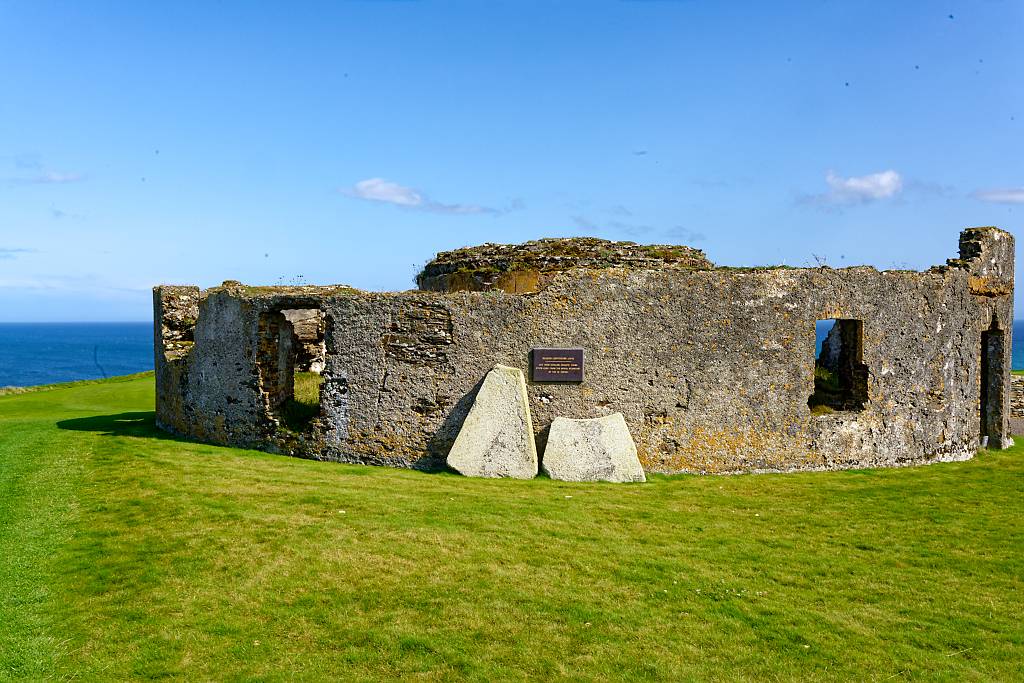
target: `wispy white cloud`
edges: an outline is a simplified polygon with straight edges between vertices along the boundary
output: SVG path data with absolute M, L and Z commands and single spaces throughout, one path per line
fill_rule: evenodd
M 63 210 L 56 207 L 51 207 L 50 212 L 53 219 L 58 220 L 62 220 L 66 219 L 71 220 L 82 220 L 86 219 L 86 215 L 76 212 Z
M 844 178 L 831 171 L 826 174 L 826 181 L 830 188 L 830 195 L 835 199 L 842 202 L 862 203 L 891 197 L 898 193 L 903 187 L 903 182 L 900 174 L 893 170 L 888 170 L 882 172 L 865 175 Z
M 609 234 L 609 236 L 620 237 L 625 236 L 633 238 L 638 238 L 654 230 L 653 225 L 645 225 L 638 223 L 630 223 L 620 220 L 605 220 L 597 221 L 585 216 L 568 216 L 576 226 L 593 234 Z
M 84 175 L 79 173 L 48 170 L 43 170 L 31 174 L 27 174 L 18 175 L 8 178 L 9 182 L 16 185 L 42 185 L 65 184 L 79 182 L 85 179 Z
M 349 196 L 368 201 L 390 204 L 406 209 L 448 214 L 495 214 L 503 212 L 496 209 L 472 204 L 448 204 L 435 201 L 416 189 L 381 178 L 370 178 L 356 183 L 350 188 L 343 188 L 341 192 Z M 522 202 L 517 199 L 512 208 L 521 208 Z
M 919 197 L 940 198 L 953 198 L 957 196 L 957 191 L 955 187 L 951 185 L 934 182 L 915 179 L 904 179 L 902 193 L 905 195 L 915 195 Z
M 28 253 L 33 253 L 37 251 L 35 249 L 21 248 L 4 248 L 0 247 L 0 259 L 15 259 L 18 255 Z
M 624 234 L 631 237 L 638 237 L 655 231 L 653 226 L 616 220 L 603 220 L 599 222 L 582 215 L 574 215 L 570 218 L 576 226 L 585 231 L 593 233 L 620 235 Z
M 81 181 L 85 179 L 85 175 L 81 173 L 58 170 L 44 164 L 40 155 L 36 153 L 22 153 L 12 156 L 0 157 L 2 164 L 12 163 L 14 174 L 0 180 L 16 185 L 53 184 L 67 184 Z
M 680 242 L 682 245 L 687 245 L 708 239 L 705 233 L 682 226 L 677 226 L 668 230 L 665 234 L 669 237 Z
M 48 170 L 28 178 L 27 182 L 38 184 L 61 184 L 77 182 L 83 180 L 84 176 L 78 173 Z
M 972 193 L 972 197 L 981 201 L 997 203 L 1008 203 L 1013 204 L 1024 203 L 1024 186 L 1013 188 L 995 189 L 979 190 Z
M 678 226 L 665 230 L 661 230 L 651 225 L 627 222 L 616 220 L 603 220 L 599 222 L 582 215 L 574 215 L 570 217 L 575 225 L 582 230 L 592 234 L 608 234 L 619 237 L 623 235 L 635 238 L 655 234 L 685 244 L 706 240 L 707 236 L 701 232 Z
M 875 201 L 892 198 L 899 194 L 903 189 L 904 184 L 902 176 L 894 170 L 890 170 L 859 176 L 843 177 L 831 170 L 826 173 L 825 181 L 829 188 L 827 192 L 802 196 L 799 202 L 822 206 L 846 206 L 871 203 Z
M 600 231 L 600 227 L 593 221 L 585 216 L 578 215 L 574 215 L 570 218 L 576 226 L 584 230 L 593 231 Z
M 414 189 L 380 178 L 372 178 L 357 182 L 350 190 L 351 195 L 366 200 L 389 203 L 407 207 L 421 206 L 424 201 L 423 196 Z
M 42 168 L 41 157 L 35 153 L 23 153 L 15 155 L 13 159 L 15 167 L 22 170 L 37 170 Z

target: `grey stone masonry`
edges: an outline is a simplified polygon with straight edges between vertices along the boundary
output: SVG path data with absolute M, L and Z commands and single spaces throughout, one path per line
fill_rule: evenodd
M 999 448 L 1010 444 L 1010 359 L 1015 239 L 997 228 L 971 228 L 960 233 L 959 257 L 922 272 L 870 268 L 717 267 L 698 250 L 587 239 L 544 240 L 524 245 L 489 245 L 440 254 L 421 273 L 422 291 L 370 293 L 343 286 L 257 287 L 231 282 L 208 289 L 163 285 L 154 289 L 156 350 L 157 422 L 163 429 L 199 440 L 317 459 L 442 470 L 485 377 L 497 365 L 527 369 L 532 348 L 584 348 L 586 367 L 583 382 L 524 384 L 534 435 L 542 447 L 555 416 L 597 418 L 621 412 L 645 472 L 727 473 L 899 466 L 971 458 L 982 443 Z M 301 358 L 318 354 L 323 347 L 319 402 L 302 425 L 286 420 L 305 372 Z M 818 371 L 815 350 L 815 322 L 828 319 L 843 320 L 841 359 L 833 373 Z M 287 318 L 298 309 L 317 327 Z
M 1024 435 L 1024 376 L 1018 375 L 1011 375 L 1010 420 L 1009 430 L 1013 434 L 1020 435 Z

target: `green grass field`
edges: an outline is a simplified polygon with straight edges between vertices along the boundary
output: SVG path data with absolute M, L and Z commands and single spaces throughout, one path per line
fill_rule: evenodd
M 173 440 L 153 427 L 151 376 L 0 396 L 0 678 L 108 680 L 161 676 L 189 680 L 291 679 L 544 680 L 1024 680 L 1024 449 L 982 453 L 971 462 L 895 470 L 719 477 L 655 476 L 645 485 L 572 484 L 549 481 L 472 480 L 450 475 L 313 462 Z

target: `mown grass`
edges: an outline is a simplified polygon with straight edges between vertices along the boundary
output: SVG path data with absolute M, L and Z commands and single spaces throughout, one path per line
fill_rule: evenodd
M 53 389 L 0 398 L 0 677 L 101 680 L 165 677 L 187 680 L 300 679 L 547 680 L 1019 680 L 1024 677 L 1024 595 L 1024 449 L 982 453 L 971 462 L 893 470 L 721 477 L 654 477 L 645 485 L 570 484 L 548 480 L 502 481 L 315 462 L 172 440 L 153 427 L 151 378 Z
M 320 415 L 320 389 L 322 382 L 322 375 L 310 372 L 295 372 L 293 387 L 293 397 L 285 401 L 281 407 L 282 420 L 285 427 L 294 431 L 301 431 L 307 428 L 312 420 Z
M 107 384 L 112 383 L 125 382 L 152 376 L 154 374 L 150 371 L 101 379 L 96 379 L 80 380 L 68 382 L 29 386 L 4 386 L 0 387 L 0 396 L 19 394 L 32 393 L 45 390 L 69 388 L 95 384 Z

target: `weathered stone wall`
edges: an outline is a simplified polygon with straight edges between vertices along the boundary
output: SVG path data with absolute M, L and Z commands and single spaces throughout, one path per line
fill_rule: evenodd
M 197 286 L 162 286 L 154 289 L 154 362 L 156 381 L 156 420 L 158 425 L 165 425 L 182 433 L 193 433 L 184 420 L 196 398 L 181 385 L 194 345 L 194 334 L 199 315 L 201 292 Z
M 554 273 L 570 269 L 604 269 L 612 267 L 670 270 L 710 269 L 713 265 L 700 250 L 678 245 L 641 245 L 631 242 L 616 242 L 594 238 L 550 238 L 513 245 L 491 243 L 437 254 L 416 278 L 420 290 L 446 292 L 499 290 L 511 293 L 537 292 L 551 282 Z
M 321 311 L 314 309 L 294 309 L 281 311 L 291 325 L 294 336 L 293 343 L 295 347 L 295 369 L 302 371 L 311 371 L 318 374 L 322 372 L 325 360 L 324 325 L 324 318 Z
M 481 380 L 496 363 L 527 369 L 531 347 L 584 347 L 587 379 L 581 384 L 528 384 L 530 403 L 540 451 L 553 417 L 589 418 L 622 412 L 647 471 L 713 473 L 888 466 L 971 457 L 981 440 L 981 333 L 1004 329 L 1005 351 L 995 372 L 1008 389 L 1013 273 L 1013 237 L 996 229 L 974 229 L 961 237 L 961 258 L 923 273 L 856 268 L 772 269 L 573 267 L 547 273 L 543 288 L 527 295 L 501 291 L 369 293 L 343 288 L 253 288 L 232 284 L 200 293 L 194 288 L 160 287 L 156 289 L 158 348 L 164 348 L 162 314 L 195 301 L 199 309 L 192 350 L 171 361 L 158 352 L 158 420 L 165 429 L 217 443 L 256 447 L 313 458 L 432 469 L 441 467 Z M 306 431 L 295 433 L 277 423 L 258 369 L 261 318 L 289 309 L 319 309 L 324 315 L 326 349 L 320 415 Z M 813 414 L 807 403 L 814 387 L 815 321 L 830 318 L 862 320 L 868 399 L 863 410 Z M 988 420 L 990 446 L 1007 445 L 1008 390 Z
M 287 400 L 294 396 L 294 376 L 297 359 L 297 344 L 291 323 L 282 312 L 267 312 L 260 316 L 258 327 L 257 367 L 259 380 L 259 386 L 268 410 L 275 411 Z
M 1011 433 L 1017 435 L 1024 435 L 1024 376 L 1018 375 L 1010 375 L 1011 385 L 1010 407 L 1009 428 Z

